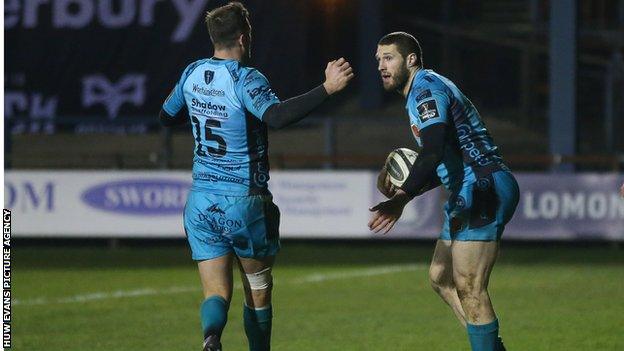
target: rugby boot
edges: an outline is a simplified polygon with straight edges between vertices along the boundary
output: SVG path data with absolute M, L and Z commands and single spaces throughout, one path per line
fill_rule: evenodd
M 203 351 L 222 351 L 222 346 L 220 340 L 220 338 L 216 335 L 210 335 L 204 340 L 204 344 Z
M 504 345 L 501 337 L 500 336 L 497 338 L 496 347 L 496 351 L 506 351 L 506 349 Z

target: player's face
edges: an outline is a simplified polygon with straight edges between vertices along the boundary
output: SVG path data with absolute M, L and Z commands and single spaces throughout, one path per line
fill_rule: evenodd
M 385 90 L 388 91 L 399 90 L 403 88 L 409 79 L 409 71 L 407 68 L 406 61 L 398 51 L 395 44 L 389 45 L 379 45 L 375 57 L 378 62 L 378 69 L 381 75 L 382 82 Z

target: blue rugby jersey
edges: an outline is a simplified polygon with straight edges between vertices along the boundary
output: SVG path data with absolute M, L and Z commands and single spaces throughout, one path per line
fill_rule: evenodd
M 443 184 L 451 193 L 451 199 L 455 199 L 463 187 L 472 184 L 498 170 L 508 170 L 498 152 L 497 148 L 482 121 L 477 110 L 468 98 L 461 92 L 453 82 L 431 70 L 419 70 L 413 80 L 407 98 L 406 108 L 410 117 L 411 128 L 417 142 L 421 147 L 420 130 L 435 123 L 443 123 L 451 127 L 452 132 L 446 143 L 441 163 L 436 167 L 437 174 Z
M 269 175 L 267 126 L 262 120 L 263 113 L 272 105 L 279 102 L 265 76 L 255 69 L 244 66 L 237 61 L 211 58 L 197 61 L 189 65 L 184 71 L 180 79 L 164 103 L 163 110 L 173 117 L 186 105 L 187 106 L 193 134 L 195 140 L 193 174 L 193 189 L 221 195 L 241 196 L 267 194 Z

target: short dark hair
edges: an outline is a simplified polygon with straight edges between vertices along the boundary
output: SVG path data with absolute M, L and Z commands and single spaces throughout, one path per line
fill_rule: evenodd
M 249 34 L 250 31 L 249 14 L 248 10 L 239 2 L 231 2 L 226 5 L 217 8 L 211 11 L 207 12 L 205 19 L 208 31 L 212 42 L 215 47 L 222 47 L 227 48 L 235 46 L 237 40 L 241 34 Z
M 420 45 L 417 39 L 412 35 L 408 33 L 404 32 L 394 32 L 388 34 L 384 36 L 379 40 L 378 45 L 390 45 L 395 44 L 400 54 L 405 58 L 411 53 L 415 53 L 417 57 L 417 64 L 421 67 L 423 67 L 423 61 L 422 50 Z

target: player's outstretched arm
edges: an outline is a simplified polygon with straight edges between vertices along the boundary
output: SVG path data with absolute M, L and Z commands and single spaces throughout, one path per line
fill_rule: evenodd
M 620 189 L 620 194 L 623 198 L 624 196 L 624 183 L 623 183 Z
M 273 128 L 279 129 L 293 124 L 304 118 L 317 107 L 321 105 L 326 100 L 328 96 L 343 90 L 354 76 L 353 70 L 348 61 L 343 58 L 329 62 L 325 70 L 325 82 L 306 93 L 273 105 L 268 108 L 262 116 L 262 120 L 268 125 Z

